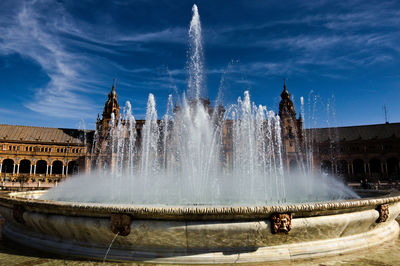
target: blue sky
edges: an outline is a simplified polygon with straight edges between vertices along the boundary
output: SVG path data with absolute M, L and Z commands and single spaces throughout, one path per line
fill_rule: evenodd
M 400 122 L 400 3 L 396 1 L 213 1 L 200 0 L 196 1 L 151 0 L 113 1 L 13 1 L 2 0 L 0 7 L 0 123 L 73 128 L 82 127 L 83 120 L 86 128 L 93 129 L 97 113 L 101 113 L 114 77 L 121 107 L 127 100 L 131 101 L 135 117 L 143 120 L 148 93 L 154 93 L 160 115 L 164 113 L 168 94 L 181 93 L 188 87 L 186 65 L 188 45 L 187 36 L 193 2 L 198 5 L 203 31 L 207 94 L 213 101 L 221 87 L 225 105 L 232 103 L 248 89 L 255 102 L 277 111 L 283 78 L 287 78 L 288 89 L 292 93 L 298 112 L 300 112 L 300 97 L 304 96 L 307 126 L 336 126 L 384 123 L 383 105 L 387 106 L 389 122 Z M 313 112 L 316 120 L 310 121 Z

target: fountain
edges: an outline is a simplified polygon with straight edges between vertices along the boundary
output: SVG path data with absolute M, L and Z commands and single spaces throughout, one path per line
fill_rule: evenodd
M 311 161 L 308 154 L 302 167 L 296 172 L 287 173 L 283 161 L 280 118 L 264 106 L 257 106 L 251 102 L 249 92 L 225 109 L 217 106 L 213 108 L 201 97 L 204 86 L 203 73 L 201 26 L 197 7 L 195 4 L 189 31 L 190 46 L 188 90 L 175 105 L 171 95 L 168 100 L 166 115 L 159 121 L 154 96 L 149 94 L 145 123 L 139 137 L 129 101 L 120 115 L 111 117 L 107 133 L 96 132 L 97 139 L 92 152 L 99 168 L 91 173 L 66 180 L 63 184 L 49 191 L 17 192 L 0 196 L 0 213 L 7 220 L 2 229 L 4 236 L 24 245 L 54 253 L 101 259 L 172 263 L 244 263 L 272 261 L 331 255 L 373 247 L 398 237 L 399 227 L 395 219 L 400 212 L 400 195 L 381 192 L 370 192 L 358 195 L 333 177 L 313 173 L 309 166 Z

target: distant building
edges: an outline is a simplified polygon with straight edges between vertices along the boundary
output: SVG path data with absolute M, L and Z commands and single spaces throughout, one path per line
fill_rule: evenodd
M 358 182 L 365 179 L 369 181 L 398 181 L 400 177 L 400 123 L 391 123 L 372 125 L 329 128 L 303 129 L 302 116 L 297 118 L 295 109 L 285 83 L 278 110 L 281 121 L 283 150 L 285 168 L 289 171 L 310 164 L 315 169 L 341 176 L 348 181 Z M 4 181 L 37 182 L 53 182 L 74 174 L 96 168 L 105 163 L 113 166 L 113 153 L 101 152 L 107 149 L 105 145 L 111 123 L 116 123 L 120 112 L 114 82 L 104 107 L 102 117 L 98 116 L 96 126 L 96 131 L 88 130 L 53 128 L 7 125 L 0 125 L 0 180 Z M 230 120 L 224 130 L 226 153 L 226 163 L 230 165 L 232 158 Z M 141 132 L 145 120 L 136 120 L 137 142 L 140 146 Z M 210 111 L 209 101 L 205 100 L 205 104 Z M 307 153 L 311 153 L 312 161 L 308 160 Z M 92 147 L 94 138 L 99 139 Z M 219 107 L 223 113 L 223 107 Z
M 302 117 L 297 118 L 293 103 L 284 83 L 284 89 L 281 95 L 281 101 L 279 105 L 279 115 L 281 119 L 282 135 L 284 158 L 288 171 L 300 168 L 302 163 L 304 167 L 310 166 L 316 170 L 337 175 L 342 177 L 349 182 L 359 182 L 366 179 L 371 182 L 384 181 L 400 181 L 400 123 L 387 123 L 383 124 L 327 128 L 302 129 Z M 307 153 L 311 153 L 310 160 L 309 165 L 307 165 Z
M 51 182 L 62 179 L 69 175 L 76 174 L 85 169 L 85 160 L 88 147 L 85 138 L 89 141 L 93 132 L 81 130 L 24 126 L 8 125 L 0 125 L 0 178 L 4 181 L 19 181 L 21 180 L 34 182 L 38 181 L 47 182 Z
M 365 178 L 372 182 L 383 181 L 400 181 L 400 123 L 387 123 L 384 124 L 330 128 L 306 129 L 305 133 L 313 143 L 314 165 L 318 166 L 322 171 L 336 174 L 343 177 L 349 181 L 359 181 Z

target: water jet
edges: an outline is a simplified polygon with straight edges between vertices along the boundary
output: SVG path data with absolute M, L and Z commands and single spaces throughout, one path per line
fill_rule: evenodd
M 90 173 L 72 178 L 52 190 L 11 193 L 0 195 L 0 213 L 7 220 L 2 229 L 4 236 L 24 245 L 50 252 L 88 258 L 166 263 L 243 263 L 285 260 L 332 255 L 373 247 L 398 237 L 399 227 L 395 219 L 400 212 L 399 194 L 372 191 L 360 196 L 333 177 L 314 173 L 309 165 L 309 157 L 301 147 L 300 141 L 294 142 L 294 148 L 298 148 L 299 164 L 297 171 L 288 172 L 284 165 L 282 132 L 288 129 L 282 127 L 280 116 L 263 106 L 257 106 L 251 101 L 249 91 L 226 109 L 209 107 L 209 102 L 201 98 L 204 87 L 203 74 L 201 27 L 197 6 L 195 4 L 189 31 L 190 47 L 188 91 L 176 105 L 170 96 L 166 115 L 159 121 L 154 96 L 149 95 L 145 122 L 139 133 L 129 102 L 121 114 L 113 109 L 103 129 L 97 131 L 91 154 L 98 169 Z M 108 101 L 112 104 L 116 94 L 114 87 Z M 289 97 L 285 87 L 282 97 Z

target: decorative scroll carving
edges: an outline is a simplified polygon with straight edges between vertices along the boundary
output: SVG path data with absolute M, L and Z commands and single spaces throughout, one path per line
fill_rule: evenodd
M 25 208 L 24 206 L 19 204 L 15 204 L 13 207 L 12 215 L 16 222 L 23 224 L 25 224 L 25 222 L 23 218 L 23 213 L 25 212 Z
M 379 205 L 377 209 L 379 213 L 379 218 L 377 219 L 377 223 L 381 223 L 386 221 L 388 219 L 389 213 L 389 204 L 381 204 L 383 205 Z
M 112 214 L 111 217 L 110 225 L 111 227 L 111 231 L 116 234 L 118 233 L 121 236 L 125 236 L 129 235 L 131 230 L 130 231 L 131 218 L 129 215 L 125 214 Z
M 281 232 L 288 234 L 289 232 L 292 228 L 292 215 L 291 213 L 287 214 L 276 213 L 271 216 L 272 234 L 273 232 L 273 234 Z

